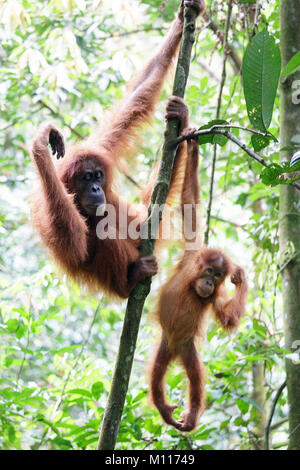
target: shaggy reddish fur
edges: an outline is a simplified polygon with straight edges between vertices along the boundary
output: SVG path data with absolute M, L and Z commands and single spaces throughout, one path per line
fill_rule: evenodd
M 162 338 L 153 361 L 150 374 L 150 382 L 151 398 L 158 409 L 165 422 L 182 431 L 190 431 L 194 429 L 205 406 L 205 372 L 204 367 L 199 358 L 196 347 L 197 339 L 204 335 L 206 315 L 211 309 L 223 327 L 229 330 L 238 326 L 241 316 L 244 312 L 247 296 L 247 283 L 243 268 L 234 265 L 226 255 L 220 250 L 206 248 L 201 242 L 197 226 L 196 211 L 196 205 L 199 201 L 199 185 L 197 176 L 198 156 L 198 144 L 194 141 L 189 141 L 185 175 L 181 199 L 184 224 L 184 204 L 192 204 L 192 221 L 194 237 L 189 237 L 186 241 L 186 249 L 180 262 L 175 268 L 175 272 L 162 288 L 159 295 L 156 312 L 156 318 L 162 329 Z M 181 361 L 187 373 L 190 385 L 189 390 L 189 409 L 183 413 L 182 420 L 176 421 L 172 415 L 176 405 L 170 405 L 167 401 L 164 389 L 164 377 L 170 362 L 177 358 Z M 219 283 L 215 282 L 215 290 L 211 296 L 203 298 L 198 295 L 194 287 L 194 283 L 208 267 L 220 266 L 220 259 L 222 276 Z M 237 286 L 233 297 L 229 299 L 224 283 L 226 276 L 231 276 L 231 282 Z M 188 241 L 196 243 L 196 249 L 187 250 Z
M 160 50 L 133 82 L 126 98 L 111 112 L 95 134 L 86 140 L 70 148 L 63 159 L 57 162 L 56 169 L 53 164 L 48 149 L 50 131 L 59 132 L 50 124 L 44 124 L 39 127 L 33 143 L 32 154 L 42 184 L 33 198 L 32 207 L 33 220 L 45 245 L 61 268 L 79 282 L 85 284 L 93 291 L 104 290 L 107 294 L 124 298 L 128 297 L 134 285 L 128 281 L 128 268 L 140 258 L 138 248 L 141 240 L 125 239 L 110 239 L 100 240 L 96 235 L 96 225 L 99 220 L 95 217 L 86 218 L 79 212 L 74 191 L 74 179 L 85 167 L 86 160 L 91 159 L 99 163 L 105 171 L 105 194 L 107 203 L 115 205 L 118 220 L 120 197 L 112 190 L 113 170 L 120 162 L 120 157 L 128 157 L 132 152 L 139 127 L 150 119 L 160 95 L 162 85 L 178 48 L 183 28 L 183 4 L 192 5 L 201 13 L 205 3 L 201 0 L 186 0 L 181 2 L 179 12 Z M 176 187 L 176 181 L 180 166 L 177 162 L 172 181 L 171 195 Z M 120 210 L 127 212 L 132 209 L 132 205 L 122 201 Z M 151 188 L 146 189 L 143 199 L 144 203 L 148 203 Z M 129 223 L 134 217 L 128 216 Z M 185 147 L 185 143 L 181 148 L 181 154 Z

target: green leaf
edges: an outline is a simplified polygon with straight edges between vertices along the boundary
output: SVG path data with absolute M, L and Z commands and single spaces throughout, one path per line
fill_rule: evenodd
M 88 397 L 89 398 L 91 398 L 91 394 L 88 390 L 79 388 L 75 388 L 67 391 L 68 394 L 75 394 Z
M 256 35 L 248 45 L 243 58 L 242 71 L 244 91 L 249 119 L 253 126 L 263 132 L 266 132 L 271 122 L 274 103 L 277 91 L 281 66 L 281 58 L 279 46 L 275 42 L 274 38 L 269 34 L 266 29 Z
M 59 354 L 69 352 L 71 352 L 76 349 L 81 348 L 82 348 L 82 345 L 80 344 L 76 345 L 74 345 L 65 347 L 57 350 L 52 350 L 52 353 L 55 354 Z
M 242 399 L 241 400 L 240 398 L 236 400 L 236 403 L 238 407 L 242 414 L 246 414 L 248 412 L 250 404 L 248 403 Z
M 93 397 L 97 400 L 99 399 L 102 394 L 104 390 L 104 386 L 102 382 L 98 381 L 99 382 L 95 382 L 92 386 L 91 392 Z
M 63 450 L 67 450 L 73 448 L 72 444 L 69 440 L 65 439 L 62 438 L 57 436 L 51 441 L 54 443 Z
M 286 171 L 286 169 L 277 164 L 272 164 L 271 166 L 267 167 L 262 171 L 261 176 L 262 181 L 265 185 L 274 186 L 278 185 L 279 184 L 284 183 L 284 180 L 279 178 L 280 175 Z
M 281 74 L 282 78 L 286 77 L 292 74 L 297 71 L 300 67 L 300 51 L 298 52 L 297 52 L 283 69 Z
M 231 418 L 225 420 L 221 423 L 220 427 L 220 430 L 227 429 L 230 423 Z
M 234 420 L 234 424 L 238 427 L 242 426 L 243 427 L 247 427 L 247 421 L 245 421 L 240 417 L 238 417 Z
M 15 442 L 16 438 L 16 432 L 14 428 L 11 424 L 8 424 L 8 428 L 7 430 L 9 442 L 13 444 Z
M 180 374 L 173 375 L 169 380 L 169 382 L 171 389 L 175 389 L 182 380 L 183 376 L 182 377 L 182 373 L 178 373 Z
M 201 439 L 203 440 L 208 438 L 212 432 L 216 430 L 218 428 L 214 427 L 207 427 L 202 426 L 199 430 L 195 432 L 195 436 L 197 439 Z
M 25 334 L 27 330 L 27 326 L 23 324 L 21 325 L 20 325 L 16 332 L 16 336 L 18 339 L 22 338 Z
M 14 358 L 10 356 L 6 356 L 5 359 L 5 367 L 8 367 L 13 363 L 14 359 Z
M 38 413 L 36 417 L 36 420 L 40 422 L 42 422 L 47 425 L 55 432 L 57 436 L 60 436 L 60 433 L 56 426 L 50 421 L 47 417 L 40 413 Z
M 240 193 L 236 201 L 236 204 L 238 204 L 242 206 L 243 207 L 244 207 L 248 198 L 248 193 Z
M 253 355 L 245 357 L 246 362 L 250 363 L 254 362 L 258 362 L 262 360 L 264 360 L 264 356 L 262 355 Z
M 273 140 L 271 137 L 267 136 L 263 136 L 256 134 L 251 137 L 251 141 L 255 152 L 258 152 L 269 145 L 270 141 Z
M 19 325 L 19 321 L 16 319 L 11 319 L 9 320 L 8 320 L 6 324 L 9 332 L 12 333 L 16 331 Z
M 292 173 L 296 171 L 300 171 L 300 162 L 297 162 L 292 168 L 288 162 L 287 162 L 281 166 L 277 164 L 273 164 L 262 171 L 261 176 L 262 181 L 265 185 L 274 186 L 281 184 L 289 185 L 295 181 L 299 180 L 299 177 L 288 179 L 279 176 L 285 173 Z
M 142 437 L 142 431 L 140 427 L 136 421 L 134 424 L 133 422 L 132 431 L 134 436 L 136 440 L 140 441 Z
M 135 398 L 134 397 L 133 403 L 136 403 L 141 401 L 147 394 L 147 392 L 145 391 L 140 392 Z
M 221 135 L 207 134 L 208 135 L 199 136 L 199 145 L 202 145 L 207 143 L 216 144 L 223 146 L 226 144 L 227 140 L 226 136 Z M 209 122 L 205 125 L 199 128 L 199 130 L 208 129 L 215 125 L 220 124 L 228 124 L 228 122 L 224 120 L 214 120 Z

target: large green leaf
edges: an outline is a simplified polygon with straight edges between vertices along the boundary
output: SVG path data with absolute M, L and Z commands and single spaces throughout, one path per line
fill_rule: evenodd
M 278 86 L 281 67 L 281 57 L 279 48 L 274 39 L 265 29 L 256 35 L 248 45 L 244 55 L 242 68 L 244 92 L 247 106 L 247 110 L 249 118 L 253 126 L 263 132 L 266 132 L 271 122 L 274 103 Z

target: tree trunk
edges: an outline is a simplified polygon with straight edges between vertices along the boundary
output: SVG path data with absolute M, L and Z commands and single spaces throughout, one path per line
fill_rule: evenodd
M 279 221 L 280 235 L 280 249 L 283 263 L 287 263 L 282 273 L 283 306 L 284 311 L 286 347 L 294 352 L 299 351 L 300 341 L 300 218 L 300 199 L 299 192 L 290 186 L 281 186 L 280 193 L 280 217 Z M 281 88 L 281 147 L 300 145 L 300 105 L 297 101 L 296 89 L 300 90 L 300 70 L 282 81 Z M 295 53 L 300 50 L 300 0 L 281 0 L 281 50 L 284 67 Z M 294 363 L 291 359 L 287 359 L 286 363 L 289 410 L 289 429 L 290 433 L 289 444 L 289 450 L 300 450 L 300 364 Z M 281 151 L 281 160 L 290 160 L 293 151 Z
M 252 367 L 253 389 L 252 397 L 261 408 L 261 409 L 255 408 L 254 421 L 255 427 L 254 429 L 255 437 L 253 445 L 256 450 L 265 450 L 265 430 L 267 419 L 267 411 L 268 407 L 267 398 L 267 388 L 265 382 L 265 363 L 261 361 L 259 362 L 255 362 Z M 261 200 L 258 200 L 253 203 L 253 213 L 260 214 L 264 214 Z M 257 297 L 259 288 L 258 279 L 258 274 L 256 274 L 254 282 L 253 297 Z M 261 306 L 257 316 L 256 312 L 252 313 L 254 318 L 259 317 L 263 310 L 263 306 Z
M 255 434 L 255 439 L 253 445 L 256 450 L 265 450 L 265 440 L 264 438 L 267 419 L 267 411 L 266 413 L 267 401 L 266 395 L 267 389 L 265 383 L 265 367 L 264 362 L 260 361 L 253 364 L 252 368 L 253 386 L 253 392 L 252 396 L 256 403 L 263 409 L 255 409 L 255 414 L 254 418 L 255 428 L 254 430 Z

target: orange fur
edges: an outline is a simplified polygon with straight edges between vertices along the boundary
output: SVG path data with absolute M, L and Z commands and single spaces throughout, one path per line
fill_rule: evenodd
M 185 230 L 186 248 L 181 260 L 175 268 L 174 273 L 161 289 L 156 307 L 156 318 L 162 328 L 162 337 L 151 367 L 150 380 L 150 388 L 152 400 L 166 423 L 170 424 L 181 431 L 190 431 L 194 429 L 205 406 L 205 371 L 197 352 L 196 345 L 199 338 L 204 336 L 207 314 L 212 310 L 224 329 L 231 329 L 237 327 L 245 307 L 247 295 L 247 282 L 242 268 L 234 265 L 231 261 L 221 250 L 211 249 L 204 246 L 199 236 L 200 229 L 196 215 L 196 207 L 199 202 L 199 185 L 197 176 L 198 156 L 198 144 L 194 141 L 189 141 L 184 182 L 181 195 L 182 213 Z M 164 377 L 169 364 L 177 358 L 181 361 L 186 371 L 189 381 L 189 405 L 188 410 L 184 412 L 180 421 L 176 421 L 172 415 L 176 406 L 168 404 L 164 389 Z M 211 282 L 211 277 L 206 273 L 208 268 L 214 272 L 220 271 L 220 276 L 214 280 L 214 290 L 207 296 L 196 290 L 197 281 Z M 226 276 L 231 276 L 231 281 L 237 286 L 234 296 L 229 300 L 224 284 Z M 192 205 L 192 234 L 185 219 L 184 204 Z M 197 246 L 189 250 L 189 243 L 193 243 Z M 187 134 L 192 131 L 186 130 Z
M 99 219 L 95 216 L 85 219 L 80 213 L 76 204 L 74 192 L 74 177 L 84 169 L 87 158 L 98 162 L 104 170 L 106 179 L 104 190 L 107 203 L 113 204 L 118 212 L 120 197 L 112 190 L 113 172 L 121 157 L 129 157 L 133 150 L 140 126 L 151 119 L 161 91 L 162 85 L 179 45 L 183 27 L 183 0 L 179 12 L 162 47 L 133 82 L 128 94 L 123 100 L 108 116 L 101 126 L 91 137 L 67 150 L 65 157 L 54 167 L 48 149 L 50 131 L 57 130 L 50 124 L 40 125 L 33 143 L 32 154 L 40 177 L 41 185 L 32 198 L 32 212 L 34 224 L 37 228 L 44 243 L 60 267 L 77 281 L 86 285 L 93 291 L 104 290 L 107 294 L 124 298 L 128 297 L 135 284 L 128 281 L 128 270 L 140 257 L 138 249 L 141 240 L 125 239 L 110 239 L 100 240 L 96 235 L 96 226 Z M 133 207 L 128 203 L 123 203 L 120 210 L 127 212 Z M 144 201 L 148 203 L 149 197 L 145 197 Z M 129 223 L 134 218 L 128 216 Z M 175 180 L 171 192 L 175 187 Z

